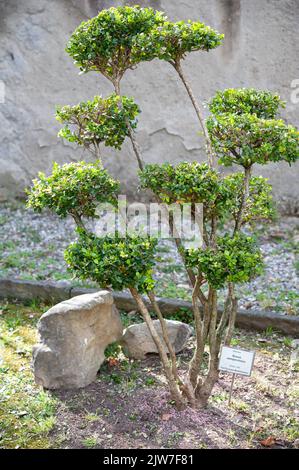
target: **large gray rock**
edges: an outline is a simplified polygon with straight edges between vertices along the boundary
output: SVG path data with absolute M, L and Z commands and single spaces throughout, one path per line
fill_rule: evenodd
M 156 346 L 151 336 L 146 323 L 142 323 L 140 324 L 133 324 L 126 329 L 120 343 L 124 352 L 128 357 L 136 359 L 144 359 L 147 353 L 158 353 Z M 193 331 L 189 325 L 178 321 L 170 320 L 166 320 L 169 337 L 176 353 L 182 351 L 186 345 L 187 342 Z M 154 324 L 163 342 L 162 336 L 162 332 L 159 320 L 154 320 Z
M 40 336 L 40 343 L 33 348 L 33 366 L 36 383 L 48 389 L 68 388 L 78 388 L 86 386 L 94 380 L 99 369 L 104 360 L 104 351 L 109 344 L 120 339 L 122 335 L 122 326 L 119 314 L 113 303 L 113 298 L 110 292 L 104 290 L 91 294 L 81 295 L 60 303 L 56 305 L 43 314 L 38 324 L 38 328 Z

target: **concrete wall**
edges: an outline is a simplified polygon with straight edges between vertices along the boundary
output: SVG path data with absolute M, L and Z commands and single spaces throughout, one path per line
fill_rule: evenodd
M 0 105 L 0 200 L 20 195 L 25 187 L 40 169 L 49 173 L 53 161 L 66 162 L 88 157 L 87 153 L 57 139 L 59 125 L 54 118 L 55 104 L 73 104 L 97 94 L 106 95 L 112 91 L 109 81 L 94 73 L 78 76 L 78 70 L 64 50 L 68 37 L 81 21 L 96 14 L 102 8 L 135 2 L 85 0 L 1 0 L 0 5 L 0 78 L 5 84 L 5 102 Z M 172 20 L 185 19 L 202 20 L 226 35 L 225 45 L 209 53 L 193 53 L 185 62 L 185 67 L 197 96 L 207 101 L 218 88 L 249 86 L 278 91 L 288 104 L 282 115 L 291 123 L 299 125 L 299 104 L 291 104 L 291 81 L 299 78 L 298 65 L 299 44 L 298 40 L 299 0 L 153 0 L 138 2 L 144 6 L 152 6 L 165 11 Z M 157 162 L 202 159 L 203 144 L 193 110 L 183 87 L 169 64 L 156 61 L 142 64 L 134 71 L 129 71 L 123 81 L 122 89 L 124 93 L 135 97 L 142 109 L 137 136 L 146 161 Z M 103 148 L 103 160 L 114 175 L 120 178 L 129 193 L 134 192 L 136 184 L 136 164 L 128 142 L 120 152 Z M 269 176 L 274 186 L 276 198 L 289 195 L 299 199 L 298 178 L 298 165 L 291 169 L 285 164 L 257 168 L 258 173 Z

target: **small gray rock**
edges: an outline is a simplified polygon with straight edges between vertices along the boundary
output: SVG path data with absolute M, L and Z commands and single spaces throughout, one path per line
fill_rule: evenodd
M 65 389 L 85 387 L 95 380 L 98 371 L 104 360 L 104 351 L 108 345 L 121 338 L 123 329 L 119 314 L 113 303 L 113 298 L 111 292 L 102 290 L 96 293 L 77 296 L 56 305 L 43 314 L 38 324 L 38 328 L 40 336 L 40 343 L 33 348 L 33 366 L 36 383 L 47 389 Z
M 128 327 L 124 332 L 124 334 L 120 342 L 124 352 L 128 357 L 136 359 L 144 359 L 147 353 L 158 353 L 156 346 L 145 322 L 140 324 L 134 324 Z M 170 340 L 176 353 L 180 352 L 184 349 L 189 338 L 193 334 L 193 329 L 188 325 L 178 321 L 170 320 L 166 320 L 167 328 Z M 159 320 L 154 320 L 154 324 L 162 340 L 162 332 Z

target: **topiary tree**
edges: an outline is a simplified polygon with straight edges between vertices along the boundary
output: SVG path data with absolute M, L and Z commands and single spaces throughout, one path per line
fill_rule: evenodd
M 120 150 L 125 138 L 129 135 L 128 124 L 132 130 L 137 126 L 137 117 L 140 111 L 139 107 L 134 102 L 131 98 L 125 97 L 121 97 L 115 94 L 113 94 L 106 98 L 96 95 L 92 101 L 82 102 L 74 106 L 69 106 L 57 107 L 56 114 L 56 119 L 65 126 L 59 131 L 58 136 L 75 143 L 86 148 L 93 153 L 96 157 L 100 157 L 100 143 Z
M 229 89 L 218 91 L 210 102 L 209 104 L 209 108 L 212 114 L 216 115 L 225 114 L 234 114 L 238 115 L 245 114 L 253 114 L 260 118 L 267 119 L 271 119 L 275 118 L 280 107 L 285 108 L 285 103 L 280 99 L 279 95 L 266 90 L 258 90 L 251 88 L 242 88 L 240 89 Z
M 78 226 L 84 229 L 83 218 L 96 218 L 97 204 L 106 202 L 115 205 L 117 201 L 117 196 L 119 189 L 119 183 L 113 179 L 103 167 L 100 161 L 93 163 L 82 162 L 65 164 L 60 166 L 56 163 L 53 164 L 52 174 L 48 177 L 42 172 L 39 173 L 39 179 L 34 179 L 31 189 L 26 191 L 28 195 L 27 206 L 40 213 L 46 206 L 62 218 L 64 218 L 70 215 Z
M 75 64 L 79 67 L 82 72 L 96 71 L 101 73 L 115 85 L 120 81 L 127 69 L 132 69 L 143 60 L 140 49 L 135 47 L 134 41 L 137 35 L 144 33 L 147 34 L 156 26 L 161 25 L 167 20 L 164 14 L 151 8 L 142 8 L 139 6 L 130 7 L 124 6 L 106 10 L 102 10 L 97 16 L 81 24 L 73 33 L 67 45 L 66 50 L 73 59 Z
M 99 161 L 93 164 L 77 163 L 60 166 L 54 165 L 52 176 L 40 175 L 29 192 L 28 206 L 39 211 L 45 207 L 55 211 L 61 218 L 71 214 L 77 224 L 78 238 L 66 251 L 65 256 L 70 269 L 80 278 L 93 280 L 103 287 L 130 290 L 147 325 L 159 352 L 171 394 L 178 408 L 188 405 L 195 407 L 205 406 L 219 375 L 218 364 L 221 345 L 231 343 L 237 311 L 235 284 L 245 282 L 262 271 L 262 257 L 254 237 L 242 229 L 247 225 L 249 229 L 254 221 L 268 221 L 273 215 L 271 188 L 265 178 L 252 176 L 252 165 L 278 161 L 294 162 L 298 157 L 298 131 L 275 117 L 282 102 L 278 95 L 253 89 L 227 90 L 217 93 L 210 103 L 211 117 L 205 122 L 200 107 L 184 74 L 181 63 L 188 52 L 211 50 L 221 43 L 222 35 L 201 23 L 169 22 L 163 13 L 138 6 L 113 8 L 100 12 L 98 16 L 84 23 L 73 33 L 67 47 L 69 53 L 83 72 L 94 71 L 101 73 L 113 83 L 115 93 L 107 98 L 97 97 L 93 100 L 73 107 L 57 108 L 57 118 L 64 126 L 59 135 L 88 149 L 98 157 L 101 143 L 119 149 L 126 137 L 130 138 L 139 166 L 141 187 L 150 189 L 157 200 L 165 205 L 191 203 L 195 222 L 197 203 L 203 204 L 203 246 L 196 249 L 185 248 L 173 223 L 173 236 L 193 288 L 192 299 L 196 337 L 194 353 L 187 374 L 179 369 L 174 351 L 168 336 L 166 324 L 156 299 L 154 276 L 156 239 L 128 234 L 125 238 L 119 233 L 113 236 L 98 237 L 85 227 L 84 218 L 96 218 L 96 205 L 101 202 L 115 202 L 118 194 L 118 183 L 109 177 Z M 125 72 L 140 63 L 155 58 L 168 61 L 181 77 L 193 104 L 206 138 L 208 163 L 184 162 L 177 164 L 145 165 L 133 134 L 139 109 L 132 99 L 120 95 L 120 82 Z M 224 176 L 215 169 L 214 160 L 216 156 L 220 164 L 241 166 L 243 171 Z M 142 295 L 148 295 L 153 310 L 161 324 L 163 342 L 157 333 Z M 218 290 L 225 287 L 227 292 L 223 310 L 219 314 Z M 204 366 L 205 345 L 209 351 L 209 362 L 206 370 Z

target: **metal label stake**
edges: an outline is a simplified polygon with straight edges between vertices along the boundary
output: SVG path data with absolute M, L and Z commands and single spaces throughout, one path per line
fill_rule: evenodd
M 229 395 L 228 406 L 232 405 L 231 404 L 231 399 L 233 387 L 234 382 L 236 374 L 249 377 L 251 375 L 255 356 L 255 352 L 226 346 L 222 346 L 219 362 L 218 370 L 231 373 L 233 374 L 231 382 Z
M 237 374 L 233 373 L 232 376 L 231 384 L 230 389 L 229 395 L 228 406 L 232 405 L 231 404 L 231 399 L 233 387 L 234 381 L 235 379 L 235 375 Z

